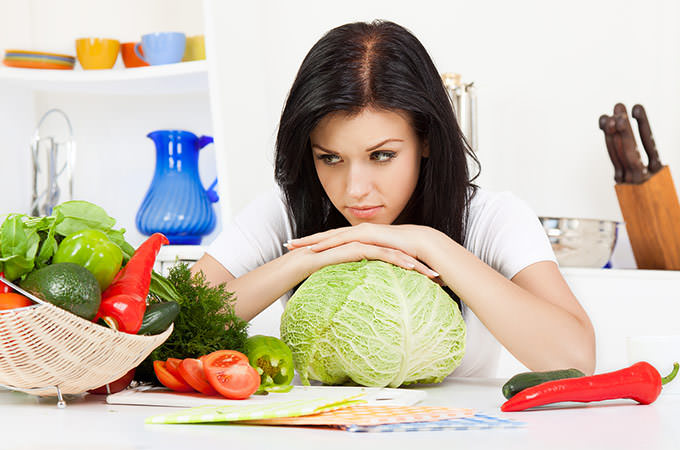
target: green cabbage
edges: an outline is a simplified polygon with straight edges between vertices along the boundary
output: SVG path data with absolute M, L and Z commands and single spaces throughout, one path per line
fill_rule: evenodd
M 356 383 L 363 386 L 396 387 L 404 384 L 440 382 L 459 365 L 464 353 L 466 327 L 457 305 L 439 285 L 415 271 L 403 269 L 385 262 L 365 260 L 328 266 L 312 274 L 298 289 L 287 304 L 281 320 L 281 337 L 292 350 L 296 369 L 304 384 L 309 384 L 309 378 L 331 385 Z

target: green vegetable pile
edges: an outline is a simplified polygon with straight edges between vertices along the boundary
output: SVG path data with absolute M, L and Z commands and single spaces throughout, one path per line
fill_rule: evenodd
M 316 272 L 303 283 L 287 304 L 281 322 L 281 337 L 292 350 L 295 366 L 303 383 L 308 384 L 310 378 L 332 385 L 357 383 L 364 386 L 397 387 L 405 384 L 440 382 L 459 365 L 464 354 L 466 327 L 457 305 L 440 286 L 416 271 L 406 270 L 381 261 L 364 261 L 328 266 Z
M 192 275 L 186 263 L 179 263 L 171 268 L 166 281 L 156 274 L 152 280 L 151 295 L 149 299 L 149 306 L 164 300 L 176 301 L 180 306 L 180 312 L 174 323 L 174 331 L 165 343 L 153 351 L 137 370 L 136 379 L 147 381 L 155 381 L 153 370 L 153 361 L 171 358 L 195 358 L 218 350 L 227 349 L 243 351 L 247 335 L 248 323 L 236 316 L 233 305 L 235 299 L 233 293 L 227 291 L 225 283 L 214 287 L 208 283 L 202 272 Z
M 116 220 L 109 216 L 101 207 L 85 201 L 69 201 L 56 206 L 53 210 L 52 215 L 44 217 L 34 217 L 23 214 L 9 214 L 2 223 L 0 227 L 0 272 L 4 272 L 6 278 L 12 281 L 22 278 L 35 269 L 39 269 L 49 265 L 57 250 L 59 244 L 67 235 L 84 230 L 100 230 L 123 251 L 123 260 L 127 261 L 134 253 L 134 249 L 124 238 L 125 229 L 113 230 Z

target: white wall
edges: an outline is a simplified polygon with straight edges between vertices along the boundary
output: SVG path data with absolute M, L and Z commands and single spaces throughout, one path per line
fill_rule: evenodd
M 680 172 L 680 131 L 675 122 L 680 115 L 680 29 L 677 25 L 680 4 L 673 0 L 655 0 L 644 2 L 604 0 L 561 3 L 534 0 L 502 1 L 396 1 L 392 0 L 327 2 L 262 0 L 251 2 L 226 2 L 207 0 L 209 12 L 206 28 L 211 31 L 221 59 L 217 75 L 222 106 L 221 129 L 229 132 L 230 185 L 244 187 L 232 201 L 236 211 L 272 182 L 271 162 L 277 122 L 289 88 L 306 51 L 330 28 L 350 21 L 382 18 L 395 21 L 409 28 L 427 47 L 440 72 L 456 71 L 478 84 L 481 175 L 478 183 L 487 189 L 512 191 L 527 201 L 539 215 L 621 219 L 613 185 L 613 170 L 596 120 L 602 113 L 610 113 L 616 101 L 623 101 L 630 109 L 637 101 L 646 107 L 663 163 Z
M 680 129 L 675 126 L 680 90 L 680 29 L 674 25 L 680 14 L 680 4 L 671 0 L 641 2 L 604 0 L 593 2 L 578 0 L 564 6 L 532 0 L 504 1 L 349 1 L 333 3 L 304 0 L 281 2 L 270 0 L 231 2 L 208 0 L 205 14 L 200 0 L 95 1 L 81 0 L 0 0 L 0 48 L 30 48 L 74 54 L 74 38 L 91 35 L 117 37 L 123 41 L 138 39 L 141 34 L 155 30 L 180 30 L 190 34 L 207 33 L 212 97 L 209 108 L 203 98 L 179 100 L 193 115 L 172 125 L 201 133 L 213 132 L 226 157 L 204 170 L 220 173 L 226 217 L 273 184 L 272 154 L 278 119 L 289 88 L 300 63 L 309 48 L 330 28 L 350 21 L 383 18 L 396 21 L 411 29 L 429 50 L 440 71 L 458 71 L 478 85 L 480 108 L 479 123 L 482 175 L 478 183 L 492 190 L 511 190 L 529 202 L 539 215 L 621 218 L 613 187 L 613 172 L 597 122 L 598 115 L 610 111 L 615 101 L 623 101 L 630 107 L 637 101 L 646 106 L 663 162 L 680 171 Z M 74 124 L 82 152 L 95 144 L 102 154 L 121 152 L 115 139 L 98 139 L 116 130 L 132 129 L 139 139 L 125 138 L 127 151 L 120 155 L 126 161 L 149 152 L 144 132 L 171 124 L 163 119 L 188 117 L 172 114 L 172 100 L 152 98 L 141 108 L 129 109 L 130 100 L 38 94 L 34 105 L 27 106 L 12 93 L 19 110 L 39 118 L 46 107 L 59 106 L 88 121 Z M 26 158 L 13 165 L 17 170 L 2 180 L 0 187 L 16 186 L 28 163 Z M 146 182 L 122 186 L 124 198 L 142 197 Z M 88 183 L 87 192 L 106 201 L 106 187 Z M 4 166 L 17 150 L 17 144 L 0 147 Z M 20 142 L 17 127 L 5 122 L 0 130 L 12 129 L 13 141 Z M 28 196 L 28 174 L 20 195 Z M 17 198 L 2 202 L 16 210 Z M 126 227 L 133 230 L 132 217 L 124 217 Z M 92 126 L 98 116 L 110 121 Z M 204 182 L 209 183 L 213 174 L 204 173 Z M 32 126 L 23 131 L 27 143 Z M 217 126 L 212 129 L 211 107 Z M 78 174 L 85 181 L 89 174 Z

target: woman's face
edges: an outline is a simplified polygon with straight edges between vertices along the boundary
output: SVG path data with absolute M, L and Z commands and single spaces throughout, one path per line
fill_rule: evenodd
M 344 112 L 331 113 L 324 117 L 309 135 L 317 174 L 326 193 L 337 210 L 353 225 L 365 222 L 380 224 L 392 224 L 401 213 L 411 197 L 418 180 L 421 158 L 428 156 L 428 149 L 420 142 L 405 113 L 366 108 L 357 115 L 351 116 Z

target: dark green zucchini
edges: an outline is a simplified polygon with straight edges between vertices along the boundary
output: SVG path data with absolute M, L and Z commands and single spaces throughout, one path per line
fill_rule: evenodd
M 142 335 L 152 335 L 159 334 L 166 330 L 175 319 L 180 311 L 180 306 L 177 302 L 169 301 L 170 302 L 157 303 L 153 303 L 147 306 L 141 327 L 137 334 Z
M 515 375 L 504 384 L 502 388 L 503 395 L 507 399 L 509 399 L 522 390 L 550 381 L 571 378 L 583 377 L 585 374 L 579 370 L 574 368 L 570 369 L 558 370 L 542 372 L 526 372 Z

